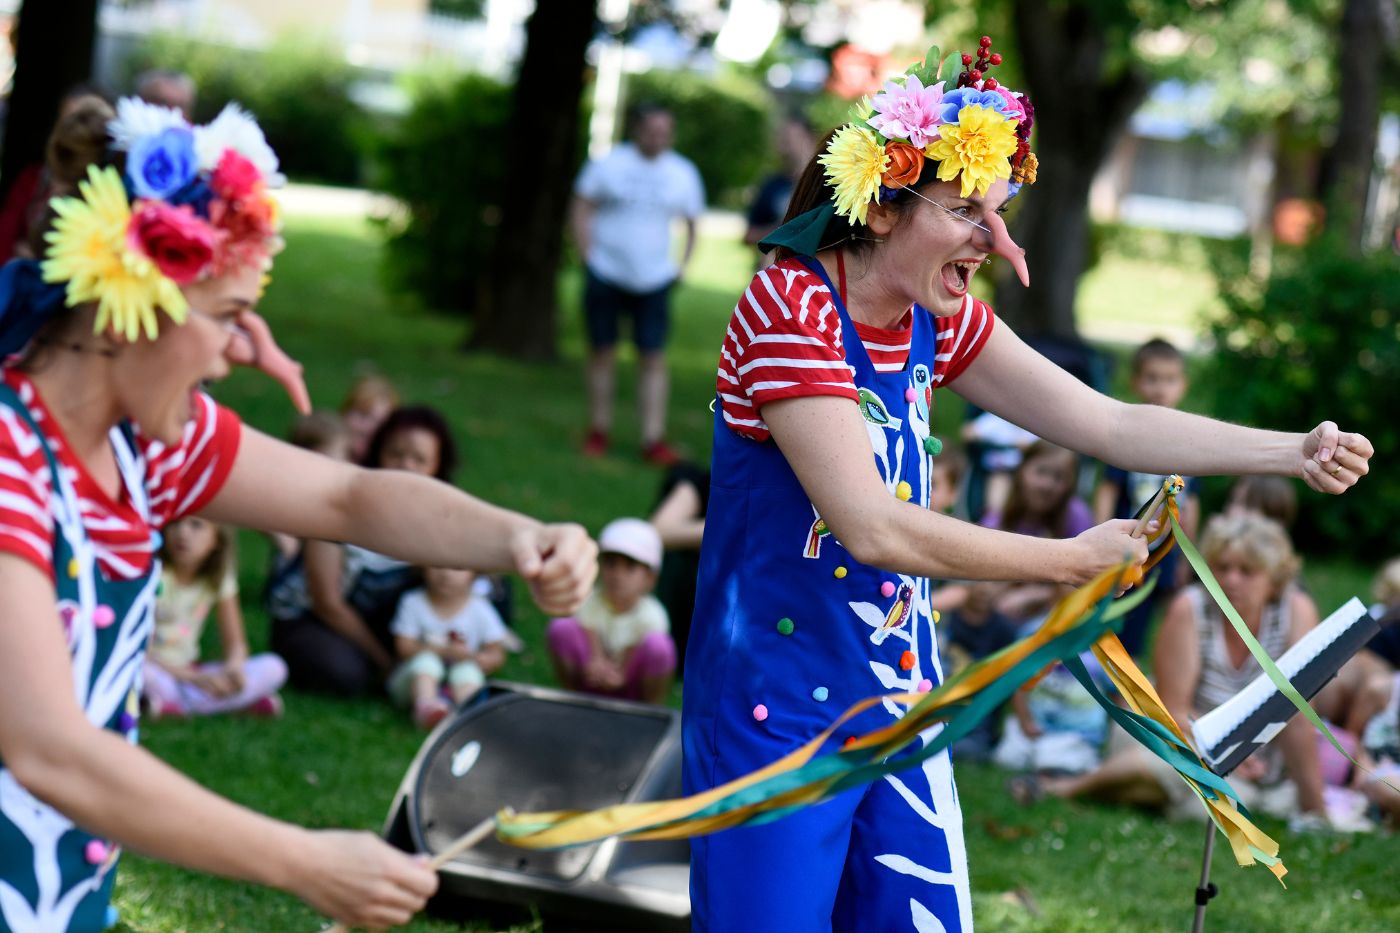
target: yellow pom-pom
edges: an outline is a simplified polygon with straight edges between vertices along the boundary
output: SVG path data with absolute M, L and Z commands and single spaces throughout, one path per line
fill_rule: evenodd
M 901 481 L 896 485 L 895 492 L 895 496 L 902 501 L 909 501 L 912 497 L 912 488 L 907 481 Z

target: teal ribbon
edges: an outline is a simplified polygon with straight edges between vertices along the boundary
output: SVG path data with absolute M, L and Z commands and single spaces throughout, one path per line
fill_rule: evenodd
M 828 225 L 836 215 L 834 202 L 826 201 L 821 205 L 798 216 L 779 227 L 758 243 L 758 248 L 766 252 L 778 247 L 786 247 L 796 255 L 815 256 L 819 249 Z

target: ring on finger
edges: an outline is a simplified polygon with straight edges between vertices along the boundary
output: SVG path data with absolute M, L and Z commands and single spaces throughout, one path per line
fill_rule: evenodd
M 1331 475 L 1336 476 L 1341 472 L 1343 468 L 1340 464 L 1336 464 L 1334 469 L 1329 471 Z

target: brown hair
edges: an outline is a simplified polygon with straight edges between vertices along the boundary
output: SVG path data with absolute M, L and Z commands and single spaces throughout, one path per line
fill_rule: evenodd
M 48 141 L 46 153 L 46 166 L 50 174 L 53 187 L 51 196 L 68 193 L 86 176 L 88 167 L 101 162 L 110 144 L 107 124 L 116 116 L 113 108 L 100 96 L 89 94 L 78 98 L 69 105 L 67 114 L 57 121 Z
M 212 522 L 207 519 L 197 519 L 208 522 L 216 529 L 216 546 L 197 569 L 194 575 L 197 581 L 204 584 L 214 592 L 218 591 L 226 577 L 236 572 L 236 539 L 234 529 L 230 526 Z M 163 541 L 161 546 L 160 555 L 163 561 L 169 561 L 168 545 Z M 190 516 L 180 521 L 185 521 L 198 516 Z
M 1008 531 L 1017 531 L 1031 518 L 1021 483 L 1022 474 L 1034 460 L 1045 457 L 1063 457 L 1068 459 L 1072 476 L 1078 465 L 1077 455 L 1072 451 L 1044 440 L 1037 440 L 1027 449 L 1017 470 L 1000 519 L 1000 529 Z M 1067 535 L 1068 507 L 1075 494 L 1075 485 L 1072 477 L 1062 497 L 1050 510 L 1042 527 L 1049 537 L 1063 538 Z
M 349 439 L 349 431 L 340 415 L 326 410 L 318 410 L 298 418 L 294 424 L 288 437 L 289 442 L 295 446 L 310 450 L 321 450 L 340 438 Z
M 1172 362 L 1184 365 L 1185 358 L 1181 351 L 1167 341 L 1161 338 L 1153 338 L 1140 346 L 1134 353 L 1131 362 L 1131 374 L 1135 377 L 1140 375 L 1149 362 Z
M 1262 515 L 1277 522 L 1286 529 L 1291 528 L 1297 516 L 1297 495 L 1292 481 L 1282 476 L 1241 476 L 1232 487 L 1227 500 L 1229 506 L 1242 508 Z

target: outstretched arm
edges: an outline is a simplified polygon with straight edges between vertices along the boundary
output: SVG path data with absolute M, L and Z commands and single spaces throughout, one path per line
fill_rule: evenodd
M 203 513 L 212 519 L 268 531 L 282 531 L 304 538 L 354 543 L 414 564 L 471 569 L 486 572 L 513 570 L 526 580 L 536 601 L 549 614 L 571 612 L 589 592 L 596 570 L 596 547 L 579 526 L 546 524 L 485 502 L 437 480 L 395 470 L 368 470 L 333 460 L 274 439 L 245 425 L 236 460 L 225 484 Z
M 1340 431 L 1333 422 L 1324 422 L 1306 434 L 1266 431 L 1227 423 L 1159 406 L 1125 404 L 1096 392 L 1027 346 L 1004 322 L 999 322 L 979 354 L 957 381 L 957 391 L 968 400 L 1051 441 L 1127 469 L 1144 472 L 1201 475 L 1276 474 L 1300 478 L 1319 491 L 1335 494 L 1345 491 L 1367 473 L 1374 448 L 1363 435 Z
M 855 560 L 893 571 L 945 579 L 1036 581 L 1081 584 L 1128 557 L 1140 563 L 1146 556 L 1145 541 L 1129 537 L 1134 523 L 1128 520 L 1108 522 L 1067 541 L 1035 538 L 983 528 L 897 499 L 885 486 L 874 463 L 867 433 L 854 402 L 835 396 L 813 396 L 776 401 L 763 406 L 762 413 L 772 435 L 821 517 Z
M 0 703 L 0 755 L 16 780 L 28 791 L 86 829 L 135 850 L 194 869 L 277 887 L 296 894 L 320 911 L 349 922 L 378 929 L 406 922 L 437 886 L 433 872 L 369 833 L 312 832 L 256 813 L 209 792 L 116 733 L 93 726 L 76 703 L 72 674 L 52 584 L 36 567 L 10 554 L 0 554 L 0 680 L 10 695 L 25 701 Z

